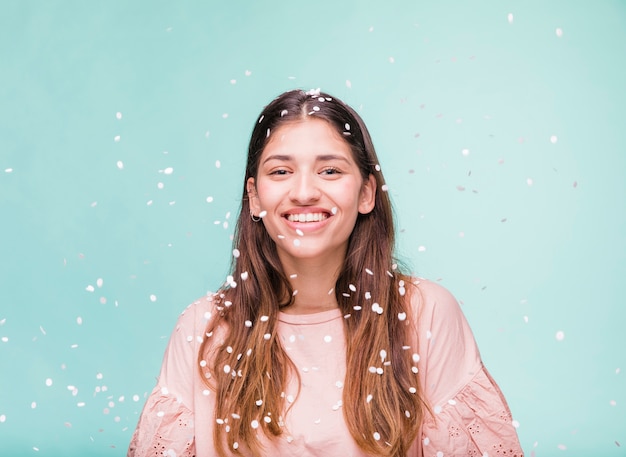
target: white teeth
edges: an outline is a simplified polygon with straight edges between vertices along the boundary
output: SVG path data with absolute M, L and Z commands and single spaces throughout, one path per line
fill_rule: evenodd
M 324 213 L 301 213 L 299 214 L 288 214 L 287 219 L 291 222 L 298 222 L 302 223 L 307 222 L 314 222 L 326 220 L 328 216 Z

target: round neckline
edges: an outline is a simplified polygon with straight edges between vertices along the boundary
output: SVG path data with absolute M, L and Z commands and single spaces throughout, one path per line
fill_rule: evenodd
M 310 325 L 324 323 L 342 317 L 341 311 L 338 307 L 330 310 L 307 314 L 289 314 L 279 311 L 278 321 L 289 324 Z

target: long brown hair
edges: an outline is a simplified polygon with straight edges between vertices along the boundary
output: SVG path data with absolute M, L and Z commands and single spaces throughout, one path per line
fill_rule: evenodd
M 344 319 L 347 373 L 358 374 L 345 377 L 343 392 L 343 415 L 350 433 L 360 448 L 367 454 L 385 456 L 405 456 L 416 437 L 427 407 L 422 397 L 415 364 L 411 359 L 417 339 L 412 321 L 408 298 L 410 279 L 396 271 L 393 256 L 395 232 L 392 209 L 372 141 L 363 121 L 353 109 L 338 99 L 323 92 L 294 90 L 282 94 L 266 106 L 254 126 L 249 145 L 241 208 L 236 227 L 233 245 L 238 252 L 233 261 L 232 272 L 225 286 L 216 294 L 219 316 L 210 323 L 199 353 L 200 369 L 205 382 L 216 391 L 214 442 L 220 456 L 244 447 L 257 457 L 263 450 L 257 436 L 258 430 L 270 438 L 283 434 L 283 416 L 288 413 L 284 396 L 289 376 L 300 377 L 278 339 L 276 330 L 279 310 L 293 302 L 293 290 L 279 260 L 275 245 L 262 224 L 251 220 L 246 184 L 249 177 L 256 178 L 261 155 L 272 131 L 287 123 L 312 117 L 327 121 L 348 143 L 364 180 L 372 175 L 376 178 L 377 189 L 374 209 L 369 214 L 359 214 L 348 244 L 346 258 L 336 281 L 334 291 L 340 310 L 351 317 Z M 210 336 L 218 327 L 224 331 L 223 343 L 216 343 Z M 386 354 L 385 364 L 381 360 L 381 354 Z

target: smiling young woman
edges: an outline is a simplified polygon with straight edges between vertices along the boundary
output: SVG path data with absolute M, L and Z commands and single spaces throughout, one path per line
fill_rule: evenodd
M 327 93 L 295 90 L 280 95 L 264 109 L 251 134 L 240 212 L 233 244 L 240 254 L 233 260 L 232 271 L 224 287 L 192 304 L 182 314 L 166 351 L 158 383 L 147 401 L 129 447 L 128 456 L 162 455 L 329 456 L 439 456 L 522 455 L 506 400 L 482 364 L 473 336 L 454 297 L 439 285 L 398 272 L 393 259 L 394 233 L 392 211 L 372 141 L 363 121 L 353 109 Z

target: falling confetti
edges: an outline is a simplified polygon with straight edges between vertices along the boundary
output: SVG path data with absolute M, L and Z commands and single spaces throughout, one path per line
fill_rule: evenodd
M 514 18 L 512 13 L 510 13 L 507 15 L 507 19 L 509 23 L 513 23 Z
M 557 341 L 561 341 L 563 340 L 565 336 L 563 331 L 557 331 L 555 337 Z

